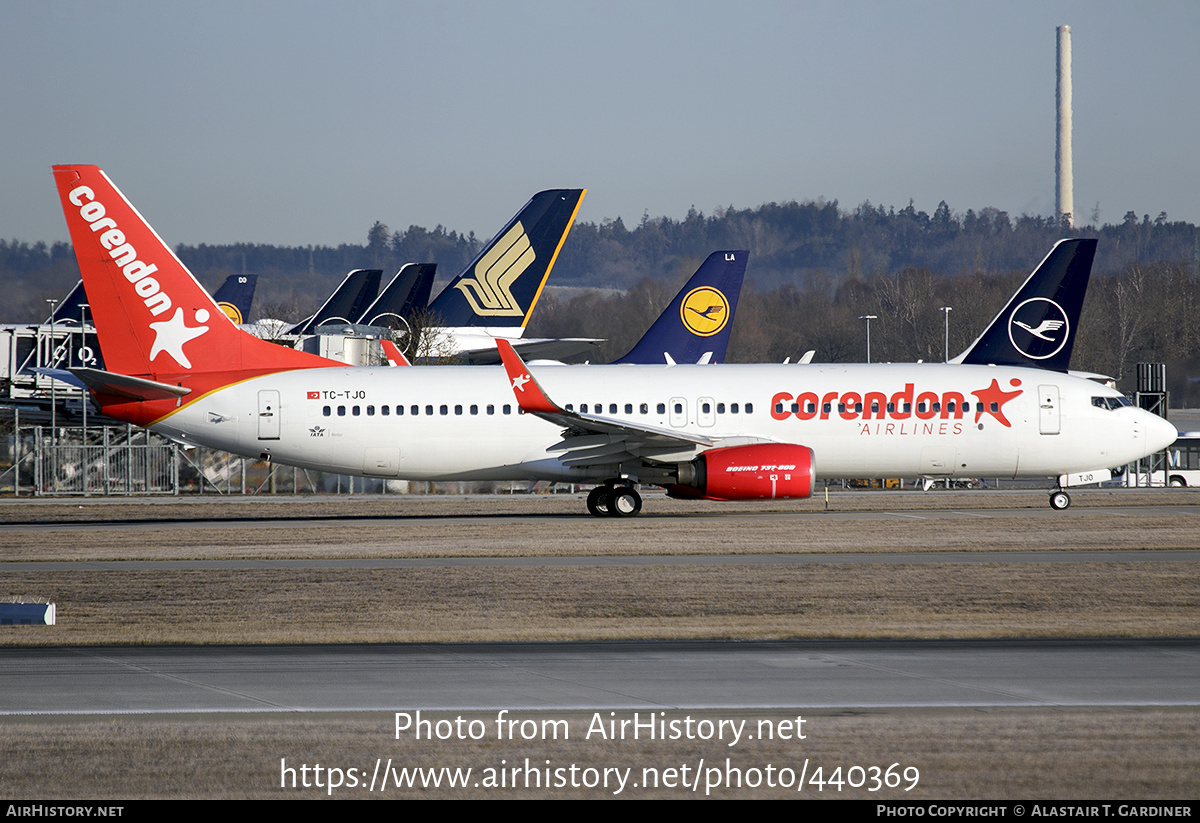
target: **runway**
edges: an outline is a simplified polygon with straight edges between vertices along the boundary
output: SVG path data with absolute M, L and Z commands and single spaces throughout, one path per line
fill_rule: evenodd
M 1165 640 L 661 642 L 220 647 L 115 647 L 0 650 L 0 714 L 104 714 L 206 712 L 322 712 L 424 709 L 553 709 L 726 708 L 1047 707 L 1195 706 L 1200 703 L 1200 639 Z

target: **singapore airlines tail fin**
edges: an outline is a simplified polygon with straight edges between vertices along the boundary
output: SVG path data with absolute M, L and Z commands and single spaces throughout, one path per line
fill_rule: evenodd
M 504 336 L 521 336 L 575 218 L 586 190 L 548 190 L 536 194 L 485 247 L 482 251 L 460 275 L 441 291 L 430 306 L 431 312 L 447 328 L 483 327 L 490 330 L 511 330 Z
M 718 251 L 709 256 L 676 296 L 672 302 L 629 353 L 615 362 L 642 364 L 724 362 L 732 323 L 747 263 L 748 251 Z
M 1097 244 L 1094 238 L 1060 240 L 993 321 L 965 352 L 950 362 L 980 365 L 1027 366 L 1062 372 L 1067 371 Z
M 254 338 L 236 327 L 161 238 L 98 167 L 87 165 L 64 165 L 52 167 L 108 372 L 103 374 L 134 376 L 156 382 L 202 391 L 255 374 L 328 365 L 331 361 Z M 96 390 L 102 405 L 106 397 Z

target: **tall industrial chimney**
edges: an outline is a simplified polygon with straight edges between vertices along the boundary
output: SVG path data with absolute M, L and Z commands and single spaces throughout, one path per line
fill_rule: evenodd
M 1071 140 L 1072 132 L 1071 38 L 1069 26 L 1064 25 L 1057 28 L 1057 134 L 1056 157 L 1056 212 L 1058 219 L 1068 227 L 1073 226 L 1073 180 Z

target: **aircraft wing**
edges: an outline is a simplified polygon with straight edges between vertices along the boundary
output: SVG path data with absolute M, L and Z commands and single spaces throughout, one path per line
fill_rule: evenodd
M 550 399 L 508 341 L 502 338 L 495 341 L 519 407 L 525 413 L 535 415 L 564 428 L 562 440 L 548 450 L 566 452 L 561 459 L 565 464 L 582 466 L 600 463 L 618 463 L 625 459 L 670 460 L 689 459 L 696 449 L 716 446 L 718 441 L 701 435 L 670 429 L 635 424 L 629 421 L 567 410 Z
M 523 359 L 562 360 L 566 358 L 583 355 L 598 356 L 600 346 L 605 340 L 589 338 L 522 338 L 511 341 L 510 345 L 520 352 Z M 502 362 L 500 354 L 495 346 L 490 345 L 479 349 L 465 348 L 463 354 L 471 364 L 481 365 L 498 364 Z

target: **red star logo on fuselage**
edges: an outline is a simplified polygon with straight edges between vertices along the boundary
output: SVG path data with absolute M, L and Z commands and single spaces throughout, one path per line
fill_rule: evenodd
M 1000 389 L 997 379 L 993 379 L 989 388 L 970 392 L 979 400 L 980 406 L 975 413 L 975 422 L 978 423 L 982 414 L 986 413 L 991 415 L 1005 427 L 1011 427 L 1011 424 L 1005 416 L 1003 410 L 1006 403 L 1024 392 L 1020 389 L 1010 392 L 1006 392 Z M 1011 386 L 1018 387 L 1022 382 L 1018 379 L 1014 378 L 1009 381 Z

